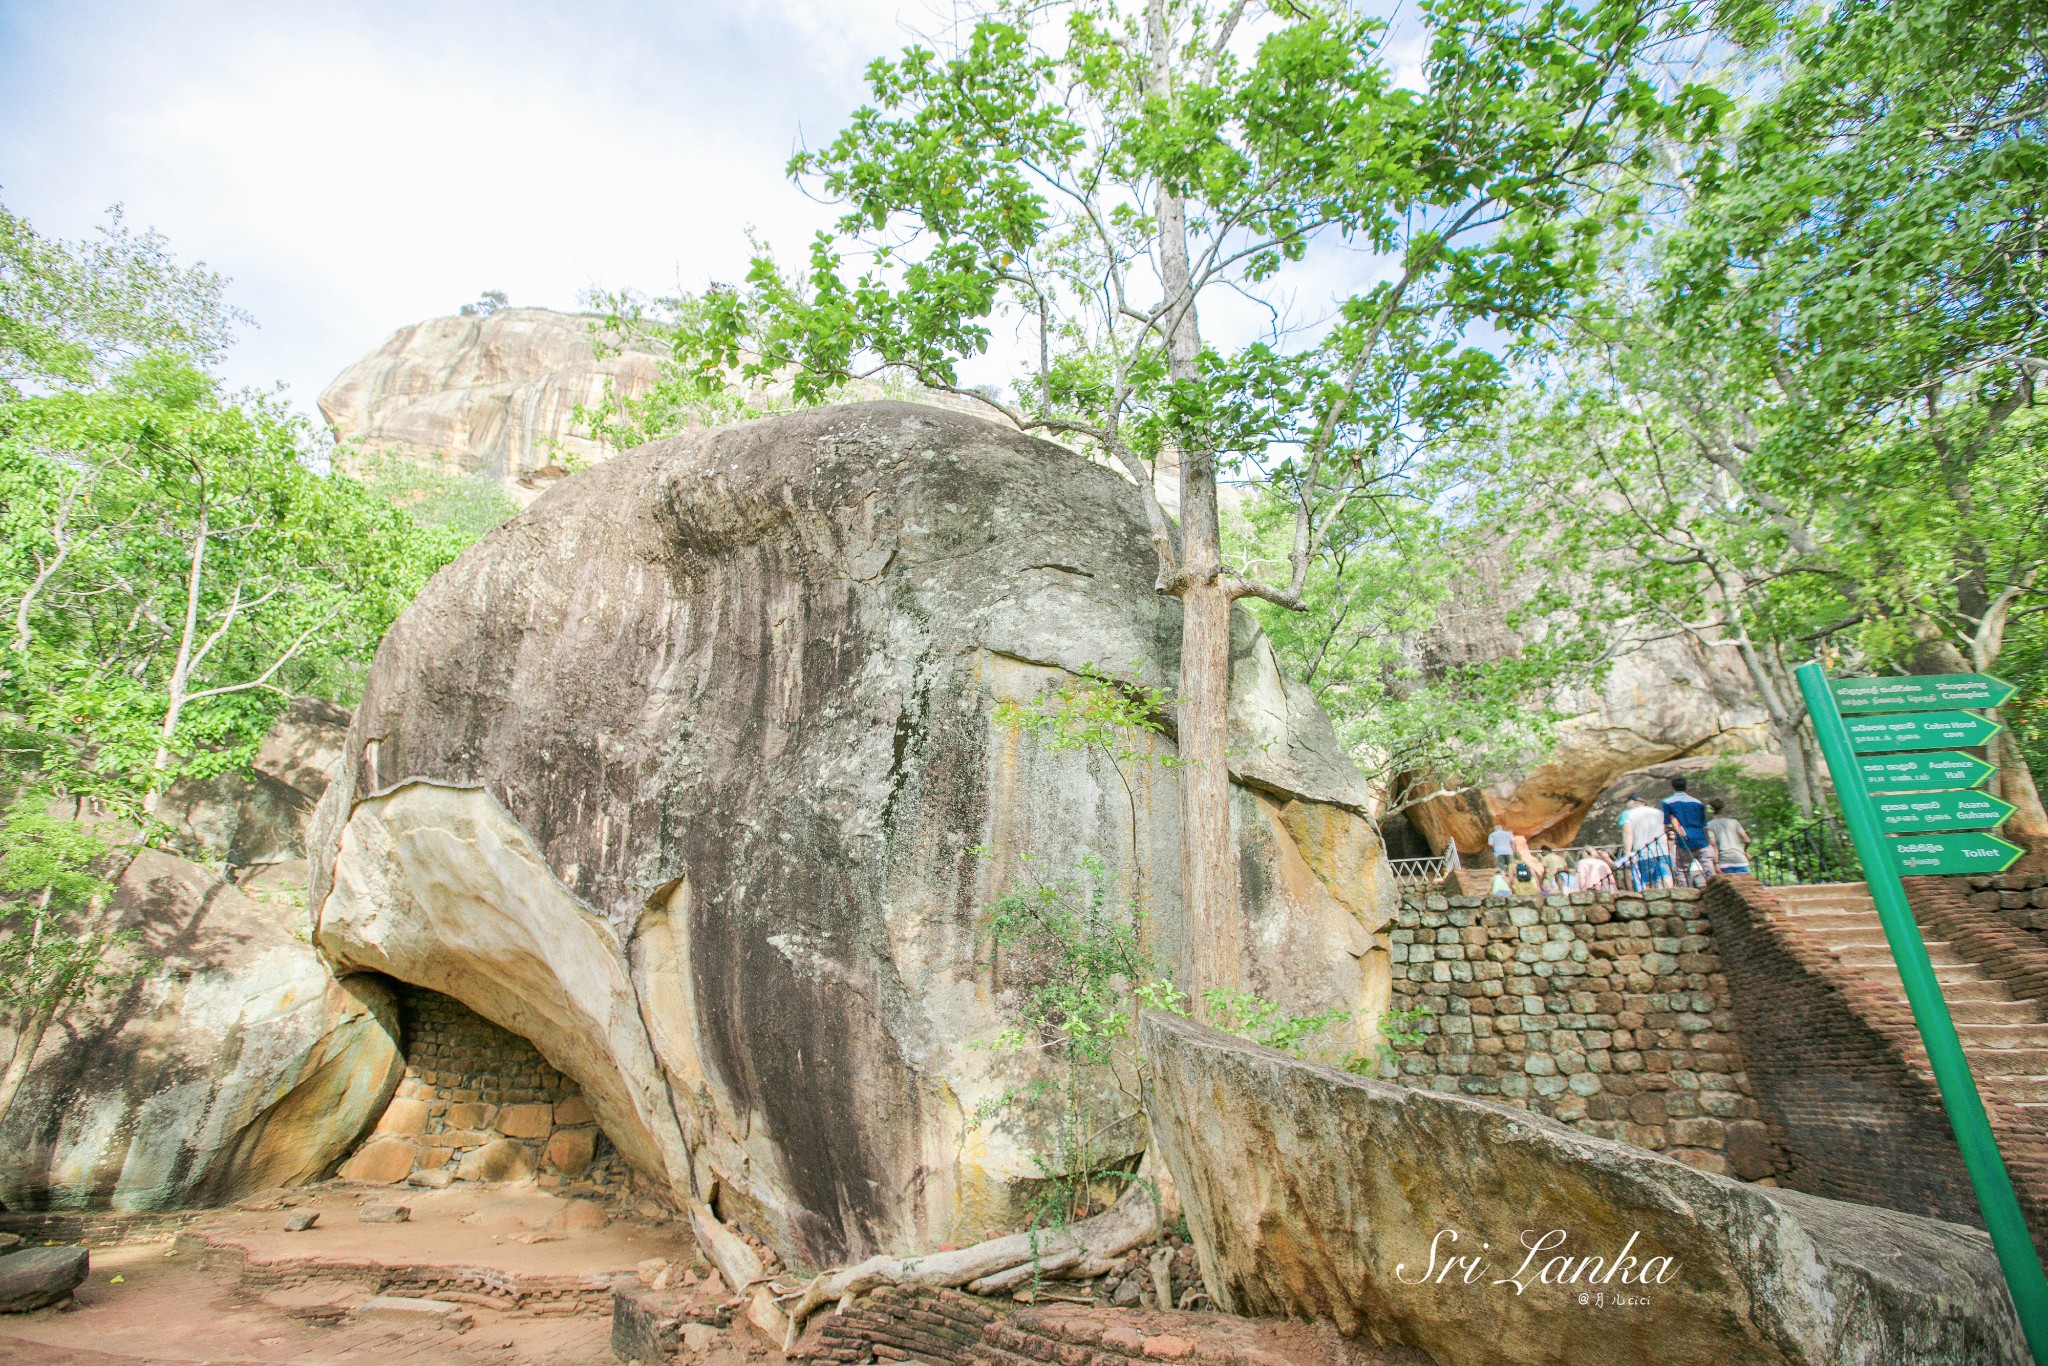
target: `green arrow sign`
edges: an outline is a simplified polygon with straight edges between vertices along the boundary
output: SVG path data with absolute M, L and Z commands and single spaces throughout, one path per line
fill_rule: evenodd
M 1871 799 L 1885 832 L 1979 830 L 1995 828 L 2014 812 L 2014 806 L 1998 798 L 1974 791 L 1873 795 Z
M 2013 685 L 1984 674 L 1973 674 L 1854 678 L 1828 680 L 1839 709 L 1845 713 L 1928 711 L 1956 708 L 1989 708 L 1999 706 L 2017 692 Z
M 1908 715 L 1849 717 L 1843 719 L 1854 753 L 1865 754 L 1980 746 L 2004 729 L 2001 725 L 1968 712 L 1951 711 Z
M 1975 788 L 1996 770 L 1993 766 L 1973 756 L 1957 752 L 1904 753 L 1859 759 L 1858 766 L 1867 786 L 1875 794 L 1909 791 L 1948 791 Z
M 1951 834 L 1905 837 L 1897 840 L 1893 849 L 1899 873 L 1905 875 L 1998 874 L 2016 861 L 2022 851 L 2018 846 L 1992 836 L 1980 834 Z

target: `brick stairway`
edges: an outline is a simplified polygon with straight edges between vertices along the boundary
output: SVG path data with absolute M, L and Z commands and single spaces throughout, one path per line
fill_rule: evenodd
M 1945 939 L 1926 938 L 1926 948 L 2037 1243 L 2048 1233 L 2048 1011 L 2037 1001 L 2016 998 L 2004 982 Z M 1845 973 L 1881 990 L 1904 1011 L 1905 991 L 1866 885 L 1856 883 L 1773 888 L 1773 892 L 1788 922 L 1818 937 Z M 1932 1085 L 1932 1073 L 1917 1034 L 1893 1025 L 1884 1031 L 1898 1041 L 1910 1064 Z

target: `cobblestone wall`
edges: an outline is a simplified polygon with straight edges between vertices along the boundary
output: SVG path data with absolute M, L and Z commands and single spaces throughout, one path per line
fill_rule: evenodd
M 550 1066 L 529 1041 L 495 1025 L 447 995 L 396 982 L 407 1062 L 405 1076 L 373 1135 L 342 1167 L 339 1175 L 354 1180 L 442 1185 L 454 1180 L 509 1181 L 535 1176 L 543 1186 L 576 1181 L 612 1185 L 624 1176 L 622 1163 L 605 1140 L 576 1084 Z
M 1786 1165 L 1758 1113 L 1743 1066 L 1727 982 L 1695 890 L 1676 889 L 1617 895 L 1580 893 L 1537 900 L 1415 894 L 1405 897 L 1390 934 L 1394 1009 L 1428 1008 L 1413 1027 L 1425 1037 L 1398 1057 L 1399 1077 L 1407 1084 L 1494 1100 L 1547 1115 L 1578 1130 L 1659 1151 L 1703 1169 L 1753 1180 L 1774 1178 Z
M 1969 901 L 1972 905 L 1995 912 L 2000 919 L 2013 926 L 2048 936 L 2048 876 L 2036 875 L 2004 875 L 1971 877 Z

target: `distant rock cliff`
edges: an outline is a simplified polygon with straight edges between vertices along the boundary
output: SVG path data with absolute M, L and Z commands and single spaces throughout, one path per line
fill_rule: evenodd
M 424 465 L 484 475 L 498 481 L 522 505 L 568 471 L 562 460 L 596 462 L 611 453 L 580 432 L 572 417 L 576 405 L 597 403 L 608 383 L 629 397 L 645 392 L 658 378 L 656 357 L 634 350 L 600 359 L 594 353 L 588 317 L 535 308 L 510 308 L 485 316 L 435 318 L 394 331 L 377 350 L 346 369 L 321 395 L 318 406 L 338 436 L 367 456 L 392 455 Z

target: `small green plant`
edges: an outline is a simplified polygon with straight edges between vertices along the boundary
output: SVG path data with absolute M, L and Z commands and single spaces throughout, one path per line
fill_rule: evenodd
M 1400 1050 L 1421 1044 L 1428 1034 L 1415 1026 L 1435 1013 L 1428 1005 L 1419 1004 L 1411 1007 L 1386 1009 L 1379 1017 L 1379 1040 L 1375 1056 L 1371 1059 L 1353 1059 L 1361 1065 L 1347 1068 L 1363 1075 L 1395 1076 Z
M 1052 876 L 1039 858 L 1022 856 L 1022 884 L 990 905 L 989 933 L 999 985 L 1014 991 L 1009 1026 L 986 1046 L 1046 1059 L 1036 1078 L 985 1100 L 973 1114 L 977 1126 L 1002 1118 L 1034 1134 L 1041 1184 L 1032 1210 L 1034 1223 L 1063 1223 L 1086 1214 L 1108 1187 L 1129 1178 L 1123 1160 L 1143 1148 L 1142 1097 L 1131 1033 L 1136 1007 L 1177 1003 L 1178 993 L 1158 976 L 1141 943 L 1142 913 L 1134 903 L 1112 901 L 1106 891 L 1107 871 L 1098 855 L 1082 854 L 1072 876 Z

